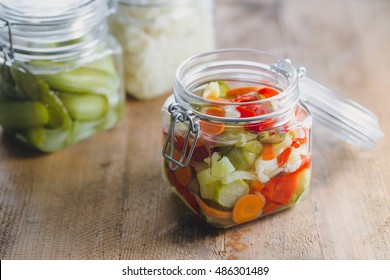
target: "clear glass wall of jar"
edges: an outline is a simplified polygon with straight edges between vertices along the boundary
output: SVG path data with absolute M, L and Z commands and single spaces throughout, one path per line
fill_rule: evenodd
M 1 66 L 0 85 L 0 124 L 5 131 L 13 135 L 18 139 L 46 152 L 54 152 L 87 138 L 105 129 L 114 127 L 123 115 L 125 97 L 123 83 L 122 49 L 117 41 L 108 31 L 107 17 L 115 11 L 114 1 L 104 0 L 62 0 L 61 3 L 35 0 L 1 0 L 0 5 L 0 43 L 2 53 L 0 55 Z
M 247 222 L 293 206 L 304 198 L 309 192 L 311 172 L 311 138 L 312 118 L 300 100 L 299 80 L 304 76 L 304 71 L 295 69 L 290 62 L 268 53 L 245 50 L 222 50 L 196 56 L 183 63 L 177 70 L 174 87 L 174 95 L 168 98 L 162 109 L 162 127 L 164 143 L 163 154 L 165 158 L 163 172 L 165 181 L 192 210 L 211 224 L 217 227 L 229 227 Z
M 180 63 L 185 59 L 198 53 L 212 50 L 215 46 L 214 31 L 214 0 L 120 0 L 117 12 L 111 16 L 111 30 L 121 43 L 124 50 L 125 66 L 125 81 L 127 93 L 139 99 L 150 99 L 166 93 L 172 90 L 172 83 L 175 71 Z

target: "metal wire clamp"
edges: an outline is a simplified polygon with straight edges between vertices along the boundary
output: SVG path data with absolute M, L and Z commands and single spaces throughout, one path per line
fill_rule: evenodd
M 164 144 L 162 152 L 163 157 L 168 160 L 168 164 L 169 168 L 173 171 L 177 170 L 180 166 L 182 168 L 188 165 L 194 151 L 199 135 L 199 126 L 198 122 L 194 120 L 195 117 L 192 111 L 187 110 L 186 108 L 177 103 L 173 103 L 169 105 L 168 110 L 171 115 L 171 119 L 169 129 Z M 184 123 L 188 128 L 186 133 L 181 155 L 179 159 L 174 159 L 175 141 L 175 128 L 177 123 Z M 190 146 L 188 153 L 187 152 L 188 146 L 192 134 L 193 139 Z

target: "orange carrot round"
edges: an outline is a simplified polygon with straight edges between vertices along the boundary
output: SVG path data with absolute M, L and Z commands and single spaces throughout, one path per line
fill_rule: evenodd
M 205 133 L 208 134 L 213 135 L 217 135 L 223 132 L 225 128 L 225 126 L 223 123 L 219 123 L 202 120 L 200 122 L 200 130 Z
M 229 100 L 224 98 L 209 96 L 208 96 L 204 98 L 212 101 L 225 102 L 229 102 Z
M 230 219 L 232 216 L 232 212 L 230 211 L 223 211 L 212 207 L 207 205 L 201 198 L 197 197 L 197 200 L 200 207 L 206 215 L 218 218 L 225 219 Z
M 232 216 L 233 221 L 238 224 L 244 223 L 254 219 L 260 214 L 264 204 L 260 197 L 254 194 L 247 194 L 238 199 L 234 206 Z
M 259 181 L 253 181 L 251 185 L 251 191 L 258 191 L 260 192 L 265 186 L 264 184 Z
M 210 107 L 205 110 L 205 114 L 208 115 L 220 117 L 225 117 L 225 110 L 219 107 Z
M 257 86 L 251 86 L 249 87 L 243 87 L 231 89 L 226 92 L 226 96 L 231 97 L 235 97 L 247 94 L 251 92 L 258 92 L 259 89 L 261 89 Z

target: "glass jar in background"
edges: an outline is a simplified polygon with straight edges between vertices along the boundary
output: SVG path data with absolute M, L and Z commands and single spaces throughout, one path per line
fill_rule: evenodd
M 164 143 L 162 154 L 164 158 L 163 169 L 164 180 L 191 209 L 213 226 L 225 228 L 248 222 L 293 206 L 308 195 L 311 176 L 311 159 L 312 117 L 330 128 L 330 133 L 354 144 L 364 147 L 372 147 L 382 134 L 375 116 L 361 106 L 333 93 L 305 77 L 305 68 L 296 69 L 289 61 L 269 53 L 252 50 L 234 49 L 227 49 L 201 54 L 186 60 L 177 70 L 174 85 L 174 94 L 167 99 L 162 109 L 162 128 Z
M 1 48 L 0 99 L 0 125 L 8 132 L 18 139 L 46 152 L 53 152 L 87 138 L 105 129 L 114 127 L 123 115 L 125 96 L 123 84 L 122 50 L 118 42 L 108 31 L 108 16 L 115 11 L 114 1 L 104 0 L 62 0 L 61 3 L 36 0 L 0 0 L 0 22 L 1 26 L 0 39 Z
M 150 99 L 169 92 L 172 88 L 172 82 L 175 71 L 179 64 L 185 59 L 200 52 L 210 51 L 215 48 L 214 21 L 214 0 L 119 0 L 118 11 L 111 16 L 110 25 L 112 32 L 119 40 L 123 47 L 125 63 L 125 85 L 127 93 L 138 99 Z

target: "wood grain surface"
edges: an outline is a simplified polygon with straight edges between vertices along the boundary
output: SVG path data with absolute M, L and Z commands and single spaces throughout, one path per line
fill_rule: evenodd
M 314 124 L 313 165 L 313 177 L 310 196 L 295 208 L 241 226 L 225 230 L 212 228 L 197 217 L 164 185 L 161 176 L 161 161 L 160 109 L 166 96 L 145 103 L 128 98 L 125 119 L 114 129 L 99 134 L 91 139 L 57 153 L 44 155 L 22 146 L 2 133 L 0 139 L 0 259 L 390 259 L 390 172 L 386 169 L 390 164 L 390 147 L 388 138 L 390 134 L 390 67 L 390 1 L 386 0 L 251 0 L 236 1 L 218 0 L 216 9 L 217 47 L 241 47 L 265 50 L 290 58 L 296 66 L 305 66 L 309 77 L 366 106 L 377 114 L 386 136 L 374 150 L 363 150 L 341 142 Z

